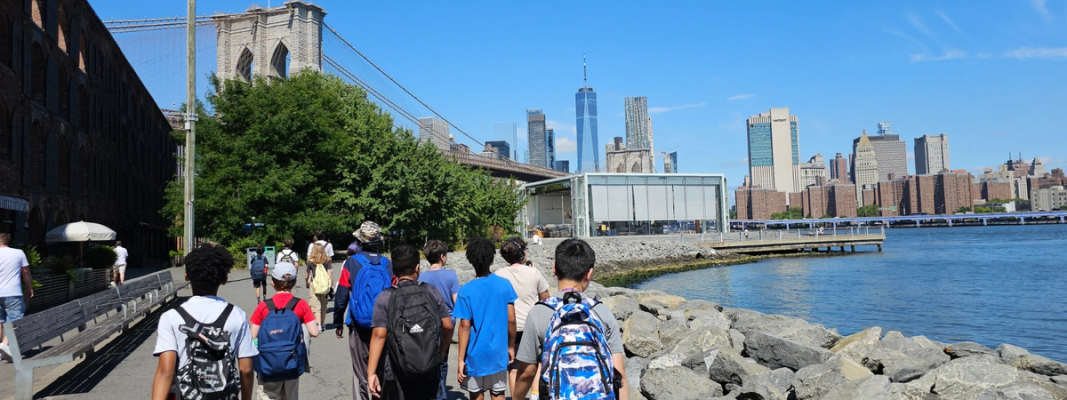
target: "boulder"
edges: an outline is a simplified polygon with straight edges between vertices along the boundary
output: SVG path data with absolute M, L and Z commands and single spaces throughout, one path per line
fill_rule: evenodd
M 637 400 L 644 399 L 644 397 L 641 393 L 641 377 L 645 369 L 649 363 L 647 359 L 639 357 L 631 357 L 626 359 L 625 366 L 625 371 L 631 400 Z
M 634 296 L 639 304 L 646 304 L 654 301 L 664 305 L 668 308 L 673 308 L 687 301 L 685 298 L 673 295 L 669 295 L 663 292 L 656 290 L 652 290 L 650 291 L 637 291 Z
M 711 380 L 723 384 L 731 384 L 739 385 L 743 384 L 745 377 L 771 371 L 770 369 L 744 358 L 738 353 L 724 349 L 717 352 L 712 360 L 708 369 L 708 375 Z
M 911 339 L 917 344 L 921 347 L 926 348 L 941 350 L 946 347 L 943 343 L 933 341 L 929 339 L 924 336 L 913 336 Z
M 939 400 L 940 396 L 931 392 L 936 378 L 936 373 L 931 371 L 920 378 L 906 383 L 891 383 L 894 400 Z
M 1057 384 L 1067 386 L 1067 375 L 1058 375 L 1060 376 L 1055 376 L 1051 377 L 1051 381 Z
M 743 385 L 737 390 L 738 394 L 737 399 L 750 399 L 771 400 L 786 399 L 795 373 L 787 368 L 781 368 L 775 370 L 753 375 L 747 376 Z
M 676 306 L 675 309 L 690 312 L 694 310 L 714 310 L 720 312 L 723 310 L 723 307 L 716 303 L 711 302 L 703 300 L 688 300 Z
M 676 366 L 682 366 L 693 370 L 702 375 L 707 376 L 708 372 L 708 366 L 715 357 L 717 352 L 721 349 L 732 351 L 728 334 L 721 329 L 712 327 L 706 330 L 686 335 L 666 354 L 650 362 L 650 368 L 664 368 Z
M 776 369 L 784 367 L 795 371 L 810 365 L 819 364 L 827 361 L 834 354 L 825 349 L 787 339 L 770 335 L 757 331 L 750 331 L 746 333 L 742 331 L 746 335 L 745 342 L 745 350 L 748 355 L 762 365 L 772 369 Z
M 978 362 L 952 362 L 937 368 L 934 384 L 932 391 L 946 400 L 974 400 L 983 392 L 990 389 L 996 389 L 1005 387 L 1015 382 L 1019 375 L 1019 371 L 1015 368 L 1007 365 Z
M 658 328 L 660 341 L 662 342 L 665 347 L 673 347 L 684 338 L 692 335 L 685 320 L 677 320 L 671 319 L 666 321 L 660 322 Z
M 764 315 L 740 314 L 731 326 L 746 335 L 750 332 L 756 331 L 817 347 L 830 348 L 842 338 L 835 329 L 826 329 L 822 324 L 811 324 L 801 319 L 797 318 L 778 315 Z
M 689 327 L 693 330 L 699 330 L 711 327 L 716 327 L 725 330 L 731 330 L 731 322 L 723 313 L 713 310 L 695 310 L 689 313 L 688 320 Z
M 631 298 L 620 295 L 616 295 L 604 299 L 602 302 L 610 308 L 617 321 L 625 321 L 636 312 L 640 312 L 641 310 L 637 302 Z
M 647 299 L 639 302 L 640 309 L 653 315 L 658 317 L 662 316 L 666 316 L 670 308 L 668 305 L 660 301 L 653 299 Z
M 1021 356 L 1030 354 L 1028 351 L 1020 347 L 1004 343 L 1006 344 L 1002 344 L 996 348 L 996 352 L 999 356 L 1002 363 L 1009 364 L 1016 358 Z
M 1001 388 L 990 388 L 985 390 L 978 395 L 976 400 L 1055 400 L 1052 394 L 1039 386 L 1027 383 L 1015 383 Z
M 874 400 L 892 400 L 893 397 L 891 385 L 888 377 L 885 376 L 875 375 L 850 381 L 840 385 L 834 388 L 823 397 L 822 400 L 851 400 L 855 399 Z
M 962 342 L 953 344 L 946 346 L 944 352 L 950 356 L 953 359 L 971 356 L 994 354 L 993 350 L 974 342 Z
M 819 399 L 835 387 L 852 380 L 864 378 L 873 375 L 869 370 L 849 358 L 836 354 L 825 363 L 808 366 L 797 371 L 792 384 L 795 389 L 796 396 L 798 400 Z
M 889 376 L 892 382 L 905 382 L 916 379 L 928 371 L 949 361 L 950 357 L 942 351 L 932 348 L 924 348 L 913 340 L 904 336 L 898 332 L 893 331 L 886 334 L 882 341 L 878 342 L 863 361 L 863 365 L 876 374 Z
M 660 340 L 658 332 L 659 320 L 650 314 L 643 312 L 636 312 L 627 319 L 621 328 L 623 332 L 622 338 L 625 350 L 634 355 L 647 358 L 652 355 L 667 348 Z
M 1030 354 L 1026 354 L 1013 359 L 1010 364 L 1021 370 L 1029 371 L 1041 375 L 1050 376 L 1067 375 L 1067 364 L 1055 361 L 1038 355 Z
M 864 360 L 878 343 L 881 337 L 882 329 L 879 327 L 871 327 L 857 333 L 845 337 L 836 343 L 829 351 L 840 355 L 861 364 Z
M 729 329 L 728 333 L 730 337 L 732 346 L 738 354 L 742 353 L 744 350 L 744 344 L 745 336 L 739 331 L 733 329 Z
M 648 400 L 703 400 L 724 395 L 721 386 L 684 367 L 673 367 L 664 369 L 646 369 L 640 380 L 642 393 Z

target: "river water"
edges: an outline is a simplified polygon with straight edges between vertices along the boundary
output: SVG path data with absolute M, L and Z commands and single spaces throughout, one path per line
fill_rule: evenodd
M 994 348 L 1001 343 L 1011 343 L 1043 356 L 1067 362 L 1067 225 L 937 228 L 900 228 L 888 230 L 882 253 L 864 249 L 854 255 L 835 257 L 770 259 L 751 264 L 691 271 L 658 277 L 638 285 L 639 289 L 655 289 L 692 299 L 705 299 L 729 307 L 747 308 L 765 313 L 795 316 L 839 330 L 843 336 L 874 326 L 900 331 L 907 336 L 921 335 L 946 343 L 972 341 Z

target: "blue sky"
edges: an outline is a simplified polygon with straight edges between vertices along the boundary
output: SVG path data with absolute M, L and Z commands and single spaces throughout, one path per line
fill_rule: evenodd
M 575 122 L 574 93 L 582 84 L 582 53 L 589 57 L 589 85 L 599 93 L 600 149 L 613 136 L 624 136 L 623 97 L 647 95 L 653 122 L 658 169 L 660 150 L 678 151 L 681 172 L 725 173 L 735 187 L 747 172 L 745 118 L 773 107 L 789 107 L 799 120 L 801 156 L 846 154 L 861 131 L 875 132 L 877 122 L 888 120 L 912 149 L 912 139 L 925 134 L 949 133 L 953 169 L 976 171 L 1005 162 L 1008 152 L 1045 159 L 1047 168 L 1067 167 L 1067 141 L 1062 120 L 1067 102 L 1067 0 L 836 2 L 638 2 L 634 1 L 542 2 L 316 1 L 329 12 L 325 20 L 355 46 L 447 118 L 482 141 L 491 139 L 493 122 L 516 122 L 524 136 L 526 108 L 542 108 L 557 134 L 560 159 L 574 159 Z M 90 0 L 102 20 L 184 15 L 185 1 L 149 2 Z M 200 1 L 199 14 L 244 11 L 249 1 Z

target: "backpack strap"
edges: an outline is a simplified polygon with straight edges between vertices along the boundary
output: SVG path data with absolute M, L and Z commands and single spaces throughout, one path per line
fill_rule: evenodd
M 295 306 L 299 304 L 300 299 L 294 296 L 286 305 L 285 308 L 286 309 L 290 311 L 295 311 Z
M 234 304 L 227 304 L 226 308 L 223 311 L 217 319 L 210 325 L 218 328 L 223 329 L 228 318 L 234 308 Z
M 200 322 L 191 316 L 184 308 L 181 304 L 175 308 L 175 309 L 183 319 L 186 326 L 192 327 Z
M 265 305 L 267 308 L 269 312 L 273 312 L 277 311 L 277 308 L 275 303 L 273 300 L 273 298 L 269 298 L 264 301 Z

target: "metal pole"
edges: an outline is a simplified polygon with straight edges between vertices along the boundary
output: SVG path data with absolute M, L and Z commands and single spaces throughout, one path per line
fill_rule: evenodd
M 184 200 L 185 204 L 184 223 L 184 252 L 187 256 L 193 247 L 194 235 L 194 184 L 195 134 L 196 111 L 195 104 L 195 61 L 196 47 L 195 43 L 196 33 L 196 0 L 187 0 L 188 9 L 187 14 L 187 99 L 185 120 L 186 132 L 184 186 Z

